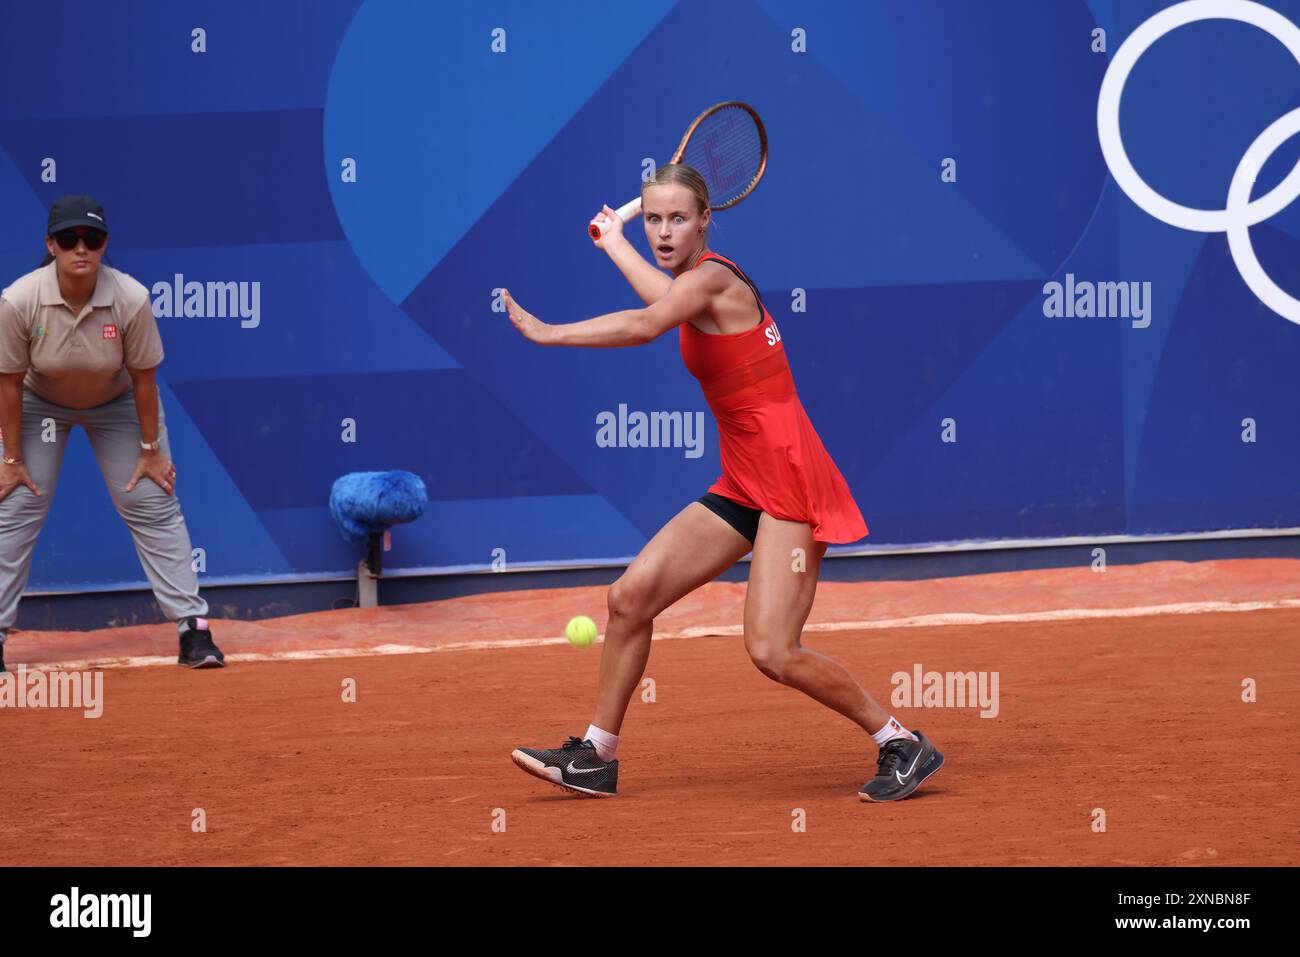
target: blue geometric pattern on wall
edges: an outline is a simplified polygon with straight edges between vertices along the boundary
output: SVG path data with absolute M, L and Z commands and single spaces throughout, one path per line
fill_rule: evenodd
M 498 309 L 503 286 L 544 322 L 567 323 L 642 304 L 584 228 L 593 213 L 636 196 L 645 159 L 666 162 L 689 120 L 709 104 L 733 98 L 753 104 L 768 125 L 770 166 L 751 199 L 715 216 L 711 246 L 749 272 L 781 330 L 801 399 L 871 526 L 870 544 L 1174 532 L 1300 525 L 1299 328 L 1266 308 L 1242 281 L 1222 235 L 1187 232 L 1152 218 L 1115 185 L 1097 142 L 1097 92 L 1114 51 L 1164 0 L 868 3 L 734 0 L 624 4 L 503 2 L 78 3 L 10 6 L 0 16 L 0 284 L 36 268 L 48 204 L 64 193 L 92 193 L 105 204 L 112 231 L 108 259 L 175 305 L 198 282 L 203 315 L 159 315 L 166 355 L 159 374 L 187 522 L 213 581 L 349 573 L 359 557 L 335 532 L 325 504 L 332 481 L 347 470 L 410 469 L 426 480 L 431 503 L 423 518 L 394 532 L 389 571 L 625 559 L 719 475 L 717 430 L 697 384 L 683 368 L 675 332 L 638 349 L 546 349 L 523 340 Z M 1277 40 L 1246 24 L 1207 20 L 1158 40 L 1131 71 L 1120 123 L 1130 160 L 1153 188 L 1183 204 L 1221 208 L 1236 164 L 1256 135 L 1300 102 L 1300 68 Z M 120 587 L 143 578 L 83 436 L 74 437 L 32 571 L 31 588 Z M 1068 282 L 1151 284 L 1146 328 L 1127 318 L 1048 318 L 1045 286 Z M 698 448 L 600 447 L 596 417 L 621 411 L 704 415 Z M 1300 295 L 1300 209 L 1294 204 L 1250 231 L 1260 263 L 1282 288 Z M 1299 136 L 1260 169 L 1254 196 L 1272 189 L 1300 158 Z M 231 284 L 250 314 L 208 315 L 208 284 Z M 93 83 L 50 82 L 49 62 L 100 63 Z M 1300 0 L 1271 0 L 1269 6 L 1300 24 Z M 205 30 L 206 53 L 192 52 L 193 29 Z M 1241 441 L 1245 419 L 1257 424 L 1257 442 Z M 1096 28 L 1106 30 L 1106 52 L 1092 50 Z M 648 254 L 637 222 L 627 235 Z M 950 418 L 958 441 L 939 441 Z

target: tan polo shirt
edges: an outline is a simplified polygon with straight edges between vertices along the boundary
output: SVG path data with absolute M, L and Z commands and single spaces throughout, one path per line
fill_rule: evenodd
M 123 394 L 132 384 L 127 368 L 144 370 L 157 366 L 165 356 L 147 288 L 129 275 L 101 263 L 92 299 L 75 316 L 60 292 L 54 261 L 25 275 L 0 292 L 0 373 L 26 372 L 24 386 L 46 401 L 69 408 L 88 408 L 108 402 Z

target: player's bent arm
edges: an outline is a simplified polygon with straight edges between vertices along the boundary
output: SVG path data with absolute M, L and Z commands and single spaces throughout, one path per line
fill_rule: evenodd
M 638 316 L 645 310 L 633 309 L 606 314 L 578 322 L 545 326 L 543 344 L 557 346 L 577 346 L 601 348 L 635 346 L 644 343 L 643 332 Z
M 682 324 L 707 313 L 714 297 L 725 288 L 725 280 L 720 274 L 722 270 L 691 270 L 682 274 L 672 281 L 671 287 L 665 296 L 640 311 L 640 321 L 644 330 L 644 341 L 649 342 Z
M 725 280 L 717 270 L 687 272 L 675 279 L 669 292 L 655 303 L 642 309 L 625 310 L 574 323 L 550 325 L 546 327 L 544 342 L 549 345 L 600 347 L 641 346 L 680 324 L 706 312 L 712 299 L 724 286 Z
M 605 247 L 607 253 L 642 300 L 648 305 L 655 303 L 667 294 L 673 283 L 673 279 L 646 260 L 627 239 Z

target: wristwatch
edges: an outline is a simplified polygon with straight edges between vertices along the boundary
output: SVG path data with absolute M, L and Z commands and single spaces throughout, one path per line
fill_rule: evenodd
M 13 465 L 22 464 L 23 460 L 20 458 L 11 458 L 5 455 L 2 460 L 4 464 L 9 465 Z
M 142 450 L 156 451 L 160 450 L 160 440 L 155 440 L 149 444 L 141 440 L 141 446 Z

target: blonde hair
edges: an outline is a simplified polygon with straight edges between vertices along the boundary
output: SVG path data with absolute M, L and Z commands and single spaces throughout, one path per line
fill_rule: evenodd
M 667 164 L 657 168 L 654 174 L 642 183 L 642 198 L 646 188 L 650 186 L 675 184 L 685 186 L 695 198 L 697 205 L 697 213 L 702 214 L 710 207 L 708 187 L 703 177 L 694 167 L 684 164 Z M 706 243 L 710 232 L 706 229 L 704 236 Z M 710 227 L 712 224 L 712 217 L 710 217 Z

